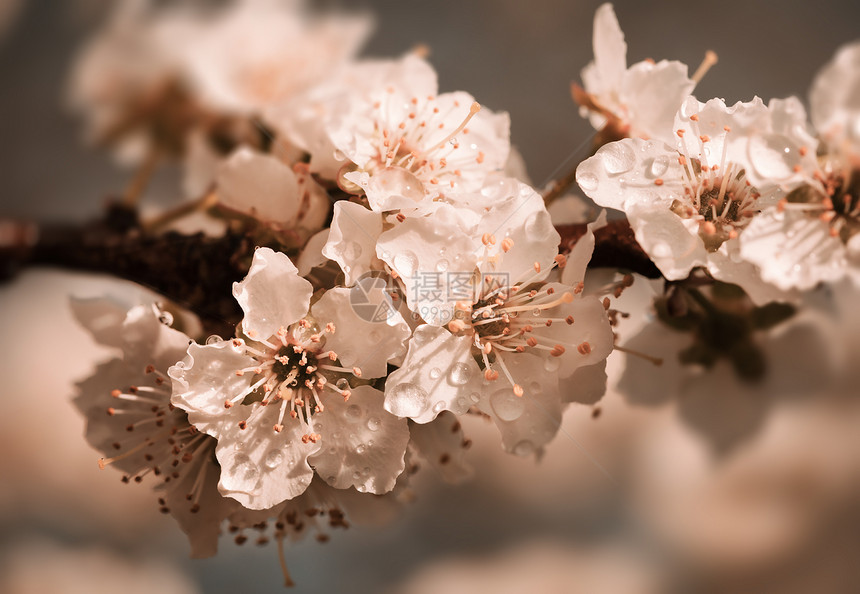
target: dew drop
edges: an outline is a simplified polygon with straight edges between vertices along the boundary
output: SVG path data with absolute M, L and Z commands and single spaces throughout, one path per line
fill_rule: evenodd
M 680 108 L 680 115 L 685 118 L 690 118 L 690 116 L 695 114 L 699 112 L 699 102 L 696 98 L 692 96 L 688 96 L 682 104 Z
M 619 141 L 605 145 L 598 150 L 596 154 L 601 155 L 603 165 L 608 174 L 617 175 L 629 171 L 633 166 L 635 162 L 635 156 L 631 148 L 623 141 Z
M 656 178 L 660 177 L 665 174 L 668 169 L 669 163 L 667 155 L 660 155 L 653 159 L 649 169 L 652 177 Z
M 367 490 L 367 489 L 366 485 L 362 484 L 357 486 L 356 485 L 356 490 L 361 493 L 365 493 Z
M 269 469 L 273 469 L 279 466 L 283 463 L 284 457 L 283 453 L 280 450 L 274 449 L 268 452 L 264 459 L 264 465 Z
M 552 373 L 557 371 L 560 367 L 560 362 L 559 358 L 555 357 L 548 357 L 544 359 L 544 369 L 548 372 Z
M 576 171 L 576 181 L 583 191 L 590 192 L 597 189 L 599 182 L 597 175 L 590 171 L 585 170 L 582 166 Z
M 535 450 L 535 446 L 531 441 L 527 440 L 522 440 L 515 445 L 513 449 L 513 453 L 519 456 L 527 456 L 533 454 Z
M 394 267 L 401 277 L 411 277 L 415 271 L 418 265 L 418 257 L 412 252 L 407 250 L 399 253 L 394 256 L 393 265 Z
M 411 383 L 401 383 L 394 387 L 387 399 L 389 403 L 389 411 L 393 414 L 399 417 L 417 417 L 426 412 L 429 407 L 429 397 L 426 391 L 419 386 Z
M 247 455 L 241 454 L 237 454 L 233 459 L 232 465 L 228 466 L 230 470 L 229 484 L 227 486 L 230 490 L 241 491 L 250 491 L 255 489 L 260 477 L 260 473 L 258 468 L 250 459 Z
M 207 337 L 205 343 L 206 345 L 210 345 L 215 344 L 221 342 L 223 340 L 221 336 L 214 334 Z
M 366 447 L 364 444 L 360 444 L 356 446 L 355 450 L 356 454 L 361 455 L 363 455 L 366 451 Z
M 345 415 L 348 420 L 352 422 L 357 422 L 362 416 L 362 410 L 357 404 L 353 404 L 348 406 L 345 412 Z
M 537 381 L 531 381 L 528 386 L 528 392 L 533 395 L 539 395 L 543 390 L 541 383 Z
M 663 242 L 657 242 L 653 247 L 654 257 L 659 258 L 668 258 L 672 256 L 672 252 L 671 248 L 667 243 Z
M 519 418 L 523 414 L 525 407 L 525 403 L 523 399 L 516 396 L 511 388 L 507 388 L 498 390 L 490 396 L 490 403 L 494 412 L 503 421 L 513 421 Z
M 438 401 L 433 407 L 433 412 L 437 414 L 438 414 L 444 410 L 447 404 L 443 401 Z
M 470 394 L 470 400 L 474 403 L 478 403 L 480 399 L 480 394 L 476 392 L 474 392 Z
M 756 135 L 748 142 L 748 155 L 751 163 L 756 172 L 763 177 L 774 180 L 783 180 L 789 178 L 793 173 L 793 167 L 800 162 L 799 152 L 791 153 L 788 146 L 789 142 L 786 137 L 779 135 Z
M 340 390 L 348 390 L 350 387 L 349 381 L 344 378 L 339 378 L 335 383 L 336 387 Z
M 529 216 L 524 223 L 524 230 L 528 238 L 533 241 L 542 241 L 546 239 L 550 233 L 552 226 L 548 212 L 544 209 L 540 209 Z
M 439 378 L 441 375 L 441 370 L 437 367 L 435 367 L 430 370 L 429 374 L 430 378 L 434 380 Z
M 390 167 L 378 174 L 379 184 L 383 187 L 390 188 L 391 192 L 398 194 L 402 197 L 417 202 L 424 200 L 425 193 L 423 184 L 418 178 L 408 171 L 399 167 Z
M 439 272 L 444 272 L 449 269 L 449 264 L 448 260 L 444 259 L 440 259 L 436 264 L 436 271 Z
M 361 256 L 362 252 L 362 246 L 358 243 L 354 241 L 349 241 L 342 244 L 341 245 L 340 253 L 344 256 L 345 259 L 352 261 L 357 260 Z
M 468 382 L 471 377 L 471 368 L 464 363 L 455 363 L 448 374 L 448 382 L 453 385 L 459 386 L 464 385 Z
M 455 403 L 459 411 L 465 412 L 468 408 L 468 404 L 466 400 L 463 396 L 461 396 L 456 399 Z

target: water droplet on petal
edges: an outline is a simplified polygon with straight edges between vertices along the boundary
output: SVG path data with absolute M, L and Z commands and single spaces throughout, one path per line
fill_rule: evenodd
M 355 450 L 356 454 L 360 455 L 364 454 L 366 450 L 366 446 L 364 444 L 360 444 L 356 446 Z
M 471 368 L 464 363 L 455 363 L 452 367 L 448 375 L 448 380 L 451 385 L 463 385 L 467 383 L 471 376 Z
M 668 157 L 665 155 L 660 155 L 653 159 L 650 168 L 650 173 L 652 177 L 656 178 L 660 177 L 665 174 L 668 169 L 669 163 Z
M 527 456 L 533 454 L 535 450 L 535 446 L 530 440 L 524 440 L 519 442 L 515 445 L 513 449 L 513 453 L 520 456 Z
M 381 420 L 377 417 L 372 417 L 368 419 L 367 424 L 368 429 L 372 431 L 378 431 L 381 426 Z
M 449 264 L 448 260 L 444 259 L 441 259 L 437 262 L 436 267 L 436 271 L 439 272 L 444 272 L 448 270 Z
M 361 255 L 363 250 L 361 245 L 354 241 L 349 241 L 337 245 L 341 246 L 340 251 L 344 258 L 351 261 L 357 260 Z
M 470 400 L 474 403 L 475 403 L 479 402 L 480 398 L 480 394 L 476 392 L 474 392 L 470 394 Z
M 586 170 L 581 166 L 576 173 L 576 180 L 581 189 L 587 193 L 595 190 L 598 186 L 599 180 L 597 175 L 590 171 Z
M 400 275 L 402 277 L 411 277 L 418 266 L 418 257 L 412 252 L 407 250 L 394 255 L 393 266 Z
M 225 482 L 230 490 L 249 492 L 256 488 L 260 475 L 259 469 L 250 459 L 247 455 L 241 454 L 237 454 L 233 459 L 233 463 L 228 466 L 229 470 L 229 478 Z
M 419 386 L 411 383 L 401 383 L 394 387 L 386 399 L 389 406 L 389 411 L 396 416 L 403 418 L 408 417 L 412 418 L 420 416 L 428 410 L 429 406 L 429 397 L 426 391 Z
M 433 412 L 437 414 L 438 414 L 444 410 L 447 404 L 443 401 L 438 401 L 433 407 Z
M 556 371 L 560 368 L 560 363 L 559 358 L 555 357 L 548 357 L 544 359 L 544 369 L 548 372 L 552 373 Z
M 416 202 L 420 202 L 424 199 L 425 193 L 423 184 L 418 178 L 408 171 L 399 167 L 389 167 L 376 176 L 380 186 L 386 189 L 389 194 L 398 195 Z
M 680 110 L 680 115 L 685 118 L 689 118 L 690 116 L 695 114 L 699 112 L 699 102 L 696 98 L 692 96 L 688 96 L 681 105 Z
M 348 420 L 352 422 L 357 422 L 362 416 L 362 411 L 360 407 L 356 403 L 348 406 L 346 410 L 345 415 Z
M 623 141 L 618 141 L 603 146 L 595 153 L 602 157 L 602 163 L 608 174 L 617 175 L 629 171 L 635 165 L 635 156 L 631 148 Z
M 800 163 L 800 156 L 798 151 L 793 152 L 789 151 L 789 141 L 786 137 L 779 135 L 757 135 L 750 139 L 748 146 L 748 156 L 753 167 L 760 176 L 777 181 L 786 179 L 792 175 L 794 166 Z
M 652 247 L 654 257 L 659 258 L 668 258 L 672 256 L 672 249 L 667 243 L 663 242 L 658 242 Z
M 284 457 L 283 453 L 280 450 L 274 449 L 267 453 L 264 459 L 264 465 L 269 469 L 273 469 L 279 466 L 283 463 Z
M 513 421 L 519 418 L 523 413 L 525 409 L 525 402 L 521 397 L 517 397 L 513 392 L 512 388 L 505 388 L 497 391 L 490 396 L 490 403 L 495 414 L 503 421 Z
M 441 375 L 441 370 L 437 367 L 435 367 L 430 370 L 429 375 L 431 379 L 438 379 Z
M 348 381 L 344 378 L 339 378 L 335 383 L 336 387 L 340 390 L 346 390 L 350 388 L 350 385 Z
M 552 227 L 549 215 L 546 210 L 542 209 L 531 214 L 526 220 L 524 224 L 524 229 L 528 238 L 533 241 L 540 241 L 545 240 L 550 233 Z
M 207 337 L 205 343 L 206 345 L 210 345 L 221 342 L 223 340 L 221 336 L 213 334 Z

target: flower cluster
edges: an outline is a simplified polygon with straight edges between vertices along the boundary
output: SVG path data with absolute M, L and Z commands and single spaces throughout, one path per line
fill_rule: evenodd
M 624 211 L 625 219 L 602 213 L 563 239 L 546 208 L 564 184 L 544 195 L 517 176 L 508 114 L 490 110 L 465 91 L 440 92 L 434 69 L 418 51 L 393 59 L 356 59 L 369 27 L 366 17 L 308 14 L 301 5 L 247 0 L 207 15 L 190 11 L 144 12 L 123 5 L 107 28 L 81 56 L 71 84 L 73 102 L 84 110 L 92 137 L 141 165 L 123 201 L 133 211 L 153 168 L 167 157 L 183 163 L 185 200 L 133 231 L 157 243 L 163 228 L 191 214 L 204 215 L 210 237 L 228 247 L 224 261 L 201 262 L 200 271 L 241 270 L 232 281 L 232 295 L 210 295 L 193 281 L 177 301 L 199 304 L 193 314 L 162 303 L 118 305 L 106 300 L 75 303 L 76 314 L 99 341 L 122 352 L 79 386 L 77 404 L 88 419 L 88 439 L 129 482 L 157 476 L 161 509 L 177 516 L 198 557 L 213 554 L 223 525 L 242 543 L 255 528 L 260 542 L 290 538 L 378 518 L 409 497 L 409 477 L 424 463 L 454 481 L 466 476 L 464 419 L 483 416 L 496 424 L 504 451 L 536 458 L 557 434 L 569 403 L 595 404 L 606 390 L 606 359 L 615 348 L 657 365 L 646 341 L 637 352 L 618 345 L 619 321 L 630 314 L 613 305 L 640 272 L 666 281 L 653 307 L 661 324 L 693 335 L 693 345 L 677 352 L 679 364 L 708 369 L 725 357 L 742 381 L 757 381 L 767 371 L 758 336 L 794 314 L 792 305 L 819 283 L 860 277 L 860 118 L 853 93 L 860 78 L 860 45 L 845 47 L 817 77 L 811 94 L 812 128 L 800 100 L 701 101 L 690 93 L 717 59 L 711 51 L 691 78 L 681 62 L 647 60 L 627 67 L 625 42 L 611 5 L 600 6 L 595 17 L 594 56 L 572 94 L 597 131 L 594 154 L 577 166 L 574 181 L 598 206 Z M 608 272 L 585 277 L 600 242 Z
M 82 58 L 76 89 L 95 82 L 104 93 L 86 102 L 95 121 L 122 122 L 120 135 L 102 133 L 101 139 L 119 148 L 134 133 L 149 137 L 149 151 L 163 152 L 161 130 L 177 103 L 166 95 L 153 98 L 144 111 L 136 102 L 170 86 L 186 95 L 187 127 L 170 126 L 172 149 L 186 163 L 186 186 L 203 190 L 204 200 L 179 205 L 181 215 L 197 209 L 227 222 L 227 233 L 243 233 L 255 243 L 244 280 L 233 284 L 232 294 L 243 314 L 233 336 L 201 338 L 202 330 L 185 334 L 171 326 L 160 306 L 140 305 L 119 313 L 106 302 L 87 305 L 86 325 L 124 353 L 81 385 L 78 403 L 90 420 L 88 438 L 106 454 L 100 465 L 114 465 L 137 483 L 150 474 L 161 478 L 161 507 L 177 516 L 194 543 L 194 555 L 212 554 L 222 523 L 237 532 L 274 518 L 278 542 L 293 533 L 309 509 L 328 514 L 330 527 L 346 525 L 350 501 L 375 496 L 396 505 L 419 458 L 453 480 L 469 474 L 462 453 L 469 445 L 458 416 L 487 416 L 497 424 L 504 449 L 518 455 L 538 454 L 560 428 L 562 410 L 571 402 L 595 402 L 605 388 L 604 361 L 614 345 L 607 300 L 583 290 L 590 249 L 559 253 L 560 239 L 539 192 L 510 174 L 509 117 L 485 108 L 466 92 L 439 92 L 434 68 L 415 52 L 392 60 L 350 60 L 360 20 L 317 20 L 283 45 L 267 43 L 236 56 L 206 50 L 216 37 L 220 48 L 243 43 L 274 27 L 287 31 L 305 16 L 284 12 L 274 24 L 250 2 L 216 15 L 205 29 L 189 15 L 169 20 L 154 18 L 136 31 L 134 50 L 168 54 L 117 90 L 110 70 L 96 70 L 104 80 L 89 81 L 91 62 L 113 55 L 113 43 L 131 43 L 113 30 Z M 242 127 L 210 128 L 214 120 L 253 123 L 265 137 L 237 133 Z M 189 51 L 170 49 L 175 35 L 198 39 Z

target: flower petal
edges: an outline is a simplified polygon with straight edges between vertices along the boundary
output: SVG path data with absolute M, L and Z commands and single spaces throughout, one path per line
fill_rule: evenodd
M 511 386 L 503 378 L 486 384 L 482 391 L 478 407 L 492 418 L 501 433 L 503 446 L 506 451 L 523 456 L 534 454 L 554 437 L 560 427 L 563 407 L 560 396 L 557 376 L 553 373 L 547 373 L 542 358 L 525 353 L 518 353 L 505 358 L 505 363 L 514 378 L 528 378 L 522 385 L 525 394 L 519 397 L 514 394 Z
M 473 476 L 473 468 L 465 461 L 465 452 L 470 442 L 464 438 L 462 426 L 456 416 L 450 412 L 444 410 L 434 421 L 424 424 L 415 424 L 410 427 L 411 440 L 410 445 L 414 447 L 425 462 L 438 471 L 445 481 L 451 483 L 459 483 Z
M 386 289 L 386 281 L 380 278 L 365 277 L 350 289 L 344 288 L 329 289 L 313 306 L 312 313 L 322 327 L 330 321 L 335 325 L 335 332 L 326 334 L 325 348 L 337 353 L 338 360 L 346 367 L 360 367 L 362 377 L 369 378 L 384 377 L 387 373 L 387 362 L 405 352 L 405 343 L 411 333 L 410 328 L 396 308 Z
M 262 220 L 275 222 L 286 226 L 295 221 L 300 205 L 299 185 L 292 169 L 273 156 L 256 152 L 246 147 L 241 147 L 231 154 L 229 158 L 218 167 L 217 180 L 217 192 L 219 201 L 226 206 L 241 212 L 250 214 Z
M 219 439 L 216 449 L 216 456 L 221 467 L 221 478 L 218 486 L 221 493 L 236 500 L 249 509 L 267 509 L 285 500 L 291 499 L 304 492 L 312 480 L 313 474 L 307 458 L 320 448 L 320 444 L 311 442 L 303 443 L 302 438 L 310 429 L 301 421 L 288 419 L 279 434 L 273 430 L 278 414 L 277 406 L 263 407 L 256 403 L 251 407 L 253 418 L 249 417 L 245 430 L 240 429 L 236 424 L 230 424 Z
M 341 200 L 335 203 L 329 238 L 322 250 L 323 255 L 339 264 L 345 275 L 344 284 L 351 287 L 361 275 L 370 272 L 378 261 L 376 257 L 376 243 L 382 231 L 383 222 L 381 214 L 368 209 L 359 204 Z
M 233 294 L 245 313 L 242 325 L 244 332 L 251 338 L 266 339 L 273 335 L 280 327 L 286 327 L 300 319 L 307 313 L 313 288 L 308 281 L 298 276 L 296 268 L 285 254 L 266 248 L 260 248 L 255 251 L 251 267 L 244 281 L 233 284 Z
M 453 319 L 453 311 L 457 301 L 468 300 L 471 296 L 471 288 L 463 294 L 463 287 L 468 285 L 476 267 L 477 257 L 472 239 L 458 228 L 458 210 L 448 205 L 441 205 L 432 217 L 409 217 L 380 236 L 376 248 L 378 256 L 397 273 L 405 285 L 406 301 L 409 308 L 428 323 L 442 325 Z
M 481 372 L 471 355 L 472 342 L 470 338 L 454 336 L 447 329 L 427 324 L 417 328 L 409 344 L 409 349 L 402 366 L 387 377 L 385 393 L 385 409 L 400 417 L 408 417 L 418 423 L 428 423 L 444 410 L 449 410 L 458 415 L 464 414 L 475 401 L 482 384 Z
M 345 401 L 337 394 L 324 393 L 325 410 L 314 417 L 316 430 L 322 435 L 320 450 L 308 459 L 316 471 L 329 485 L 341 489 L 355 487 L 358 491 L 380 494 L 393 490 L 397 478 L 405 467 L 404 456 L 409 438 L 409 431 L 406 420 L 394 416 L 383 409 L 384 394 L 369 386 L 360 386 L 352 389 L 349 400 Z

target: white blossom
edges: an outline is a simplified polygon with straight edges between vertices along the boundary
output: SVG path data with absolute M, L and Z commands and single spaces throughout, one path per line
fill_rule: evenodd
M 184 357 L 189 337 L 166 324 L 173 316 L 153 306 L 139 305 L 128 311 L 106 299 L 73 301 L 76 316 L 100 343 L 121 348 L 124 356 L 98 366 L 94 374 L 79 384 L 75 404 L 87 417 L 87 440 L 106 457 L 99 460 L 100 468 L 110 465 L 124 471 L 123 482 L 140 482 L 149 476 L 156 480 L 161 510 L 172 514 L 189 537 L 193 557 L 207 557 L 215 554 L 222 520 L 240 508 L 235 501 L 223 498 L 216 488 L 218 472 L 214 457 L 215 439 L 199 432 L 191 425 L 185 412 L 170 405 L 170 382 L 166 375 L 168 368 Z
M 605 145 L 577 168 L 577 181 L 585 193 L 600 205 L 623 210 L 627 215 L 639 243 L 668 280 L 685 279 L 694 267 L 703 266 L 717 279 L 741 285 L 756 301 L 784 298 L 783 293 L 762 280 L 758 268 L 739 259 L 739 237 L 762 209 L 778 203 L 788 188 L 799 183 L 799 165 L 809 157 L 805 145 L 809 138 L 795 130 L 799 114 L 780 105 L 765 106 L 759 99 L 727 107 L 722 100 L 714 99 L 702 104 L 690 96 L 684 103 L 675 118 L 676 142 L 670 145 L 655 141 L 631 138 Z
M 810 137 L 803 148 L 807 156 L 799 169 L 803 175 L 800 184 L 781 201 L 764 212 L 751 223 L 742 238 L 740 252 L 743 258 L 761 268 L 762 278 L 784 290 L 808 290 L 823 282 L 836 282 L 847 275 L 860 287 L 860 155 L 860 109 L 855 107 L 854 88 L 860 79 L 860 46 L 855 44 L 841 49 L 833 60 L 817 76 L 811 92 L 812 118 L 822 142 Z M 786 100 L 785 105 L 795 104 L 799 128 L 805 126 L 805 112 L 797 100 Z
M 479 227 L 499 230 L 500 236 L 485 232 L 473 268 L 463 268 L 467 281 L 447 306 L 452 316 L 445 327 L 430 323 L 417 327 L 409 344 L 409 349 L 401 367 L 389 375 L 386 384 L 386 409 L 398 416 L 411 418 L 418 423 L 428 423 L 446 409 L 460 416 L 475 406 L 494 419 L 501 432 L 505 449 L 523 456 L 535 452 L 556 434 L 565 402 L 577 396 L 561 394 L 563 381 L 579 369 L 600 363 L 611 351 L 613 339 L 603 304 L 595 297 L 582 297 L 581 279 L 576 279 L 576 287 L 547 281 L 548 274 L 558 265 L 564 265 L 567 260 L 556 252 L 559 240 L 539 197 L 531 191 L 536 200 L 526 200 L 517 192 L 508 205 L 490 212 Z
M 192 344 L 184 361 L 170 368 L 174 384 L 173 404 L 187 411 L 194 426 L 218 438 L 216 454 L 221 467 L 220 491 L 252 509 L 265 509 L 302 494 L 311 482 L 315 467 L 324 481 L 339 488 L 353 487 L 375 493 L 389 492 L 404 467 L 403 458 L 409 434 L 405 422 L 394 418 L 382 408 L 382 394 L 368 385 L 351 386 L 347 377 L 364 378 L 386 373 L 386 362 L 399 353 L 410 329 L 395 310 L 389 310 L 384 321 L 362 319 L 359 309 L 349 306 L 349 289 L 331 289 L 310 309 L 311 288 L 286 256 L 263 247 L 257 250 L 247 278 L 234 286 L 234 293 L 245 314 L 241 327 L 245 338 L 215 341 L 205 345 Z
M 582 71 L 584 90 L 574 86 L 574 97 L 583 105 L 580 109 L 583 116 L 587 116 L 595 129 L 600 130 L 610 123 L 620 132 L 633 137 L 649 138 L 671 141 L 673 119 L 684 98 L 692 92 L 695 82 L 689 78 L 687 66 L 677 61 L 662 60 L 656 63 L 652 60 L 646 60 L 627 67 L 627 46 L 611 4 L 607 3 L 600 6 L 595 13 L 593 42 L 594 58 Z

